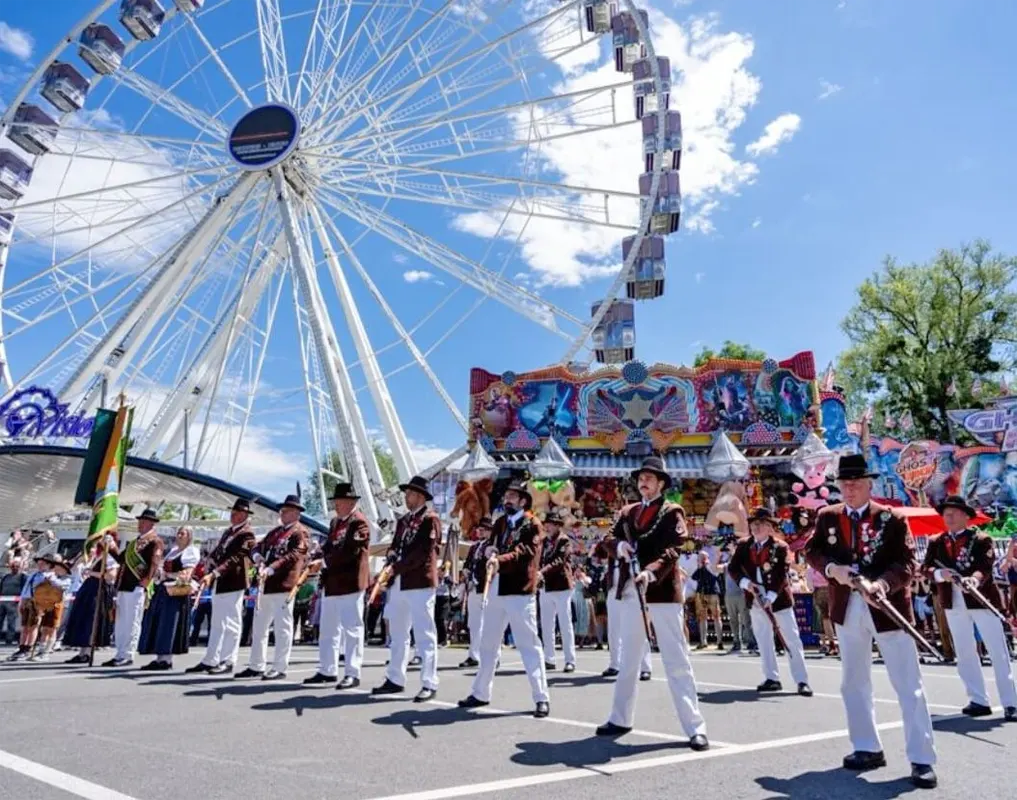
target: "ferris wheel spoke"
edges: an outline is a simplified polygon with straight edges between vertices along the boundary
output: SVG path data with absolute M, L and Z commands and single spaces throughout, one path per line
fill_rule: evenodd
M 572 338 L 557 325 L 557 319 L 581 326 L 581 321 L 538 295 L 508 281 L 476 262 L 410 227 L 399 219 L 381 209 L 363 203 L 351 197 L 335 199 L 322 192 L 321 198 L 339 211 L 374 231 L 416 257 L 423 258 L 440 270 L 503 303 L 511 309 L 564 338 Z
M 212 135 L 212 141 L 218 143 L 224 139 L 229 131 L 221 120 L 214 118 L 177 96 L 171 89 L 154 82 L 137 72 L 128 65 L 124 64 L 109 77 L 120 85 L 130 89 L 142 98 L 159 107 L 192 126 L 201 134 Z
M 295 78 L 296 82 L 293 94 L 294 105 L 300 109 L 305 85 L 310 91 L 317 73 L 318 66 L 326 53 L 335 52 L 331 48 L 333 33 L 339 26 L 338 17 L 338 10 L 342 5 L 346 9 L 343 19 L 347 21 L 353 5 L 348 2 L 342 3 L 325 0 L 317 0 L 314 15 L 304 49 L 299 70 Z M 316 53 L 318 57 L 313 72 L 310 64 Z
M 256 4 L 259 40 L 266 81 L 266 90 L 269 101 L 290 103 L 289 77 L 281 19 L 278 0 L 255 0 Z
M 195 20 L 194 15 L 183 14 L 191 30 L 208 52 L 208 57 L 213 60 L 239 99 L 249 108 L 253 105 L 247 94 L 234 75 L 227 66 L 217 51 L 211 44 Z

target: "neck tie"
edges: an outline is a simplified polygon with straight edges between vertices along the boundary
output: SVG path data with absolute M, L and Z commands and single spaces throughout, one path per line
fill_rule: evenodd
M 861 515 L 859 511 L 853 510 L 850 513 L 851 535 L 851 543 L 853 552 L 857 550 L 858 538 Z

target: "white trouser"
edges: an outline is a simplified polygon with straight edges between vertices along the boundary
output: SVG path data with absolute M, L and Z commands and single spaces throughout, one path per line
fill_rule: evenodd
M 759 648 L 764 679 L 776 681 L 780 680 L 772 623 L 764 610 L 759 606 L 759 602 L 755 601 L 750 610 L 750 615 L 753 634 Z M 789 657 L 792 677 L 796 684 L 808 683 L 808 676 L 804 656 L 803 647 L 793 607 L 773 612 L 778 624 Z
M 881 752 L 882 745 L 876 726 L 872 680 L 872 643 L 874 638 L 883 657 L 890 681 L 897 696 L 902 715 L 907 757 L 914 764 L 933 765 L 936 760 L 932 724 L 922 681 L 916 644 L 906 632 L 899 630 L 877 633 L 867 604 L 857 592 L 852 592 L 847 607 L 844 624 L 835 626 L 840 649 L 842 668 L 841 691 L 845 706 L 850 740 L 854 751 Z
M 498 595 L 498 581 L 500 576 L 496 575 L 490 589 L 488 605 L 484 611 L 484 622 L 480 647 L 480 664 L 471 689 L 471 694 L 478 700 L 490 703 L 495 672 L 499 660 L 500 650 L 506 627 L 511 626 L 513 638 L 531 686 L 533 702 L 549 702 L 547 682 L 537 629 L 536 612 L 536 598 L 532 595 Z
M 116 596 L 116 613 L 114 631 L 116 650 L 116 660 L 126 660 L 132 658 L 137 649 L 145 607 L 145 590 L 139 587 L 130 592 L 118 592 Z
M 954 585 L 952 609 L 944 609 L 955 647 L 958 671 L 970 701 L 985 706 L 990 706 L 974 633 L 975 625 L 988 652 L 994 670 L 997 689 L 1003 707 L 1017 707 L 1017 692 L 1004 630 L 1001 621 L 988 609 L 969 609 L 965 607 L 964 597 L 959 588 Z
M 407 679 L 406 673 L 410 654 L 410 633 L 412 628 L 416 644 L 416 649 L 421 658 L 421 686 L 436 691 L 439 682 L 437 666 L 437 633 L 435 619 L 436 590 L 432 588 L 404 590 L 399 586 L 402 578 L 398 578 L 388 593 L 387 608 L 389 616 L 391 644 L 389 665 L 386 671 L 386 678 L 396 685 L 405 687 Z
M 364 633 L 363 615 L 365 595 L 364 590 L 358 592 L 332 596 L 323 596 L 320 600 L 319 673 L 331 677 L 338 677 L 338 658 L 341 651 L 344 655 L 345 675 L 360 679 L 363 659 Z
M 265 671 L 270 624 L 274 626 L 275 639 L 273 669 L 279 672 L 286 672 L 291 654 L 293 639 L 293 611 L 294 601 L 289 597 L 289 592 L 284 591 L 276 593 L 260 595 L 260 608 L 256 609 L 253 621 L 252 642 L 248 668 L 258 671 Z
M 607 602 L 608 618 L 608 635 L 609 657 L 608 668 L 616 670 L 620 669 L 623 646 L 623 627 L 620 621 L 622 612 L 614 612 L 623 602 L 616 599 L 614 587 L 608 594 Z M 640 672 L 647 673 L 652 673 L 651 652 L 651 645 L 644 635 L 641 646 L 643 652 L 640 667 Z M 617 621 L 612 625 L 612 619 Z
M 482 634 L 484 613 L 483 602 L 483 595 L 478 592 L 469 592 L 467 604 L 469 635 L 470 640 L 469 644 L 468 657 L 479 662 L 480 644 Z
M 234 666 L 238 658 L 242 628 L 244 591 L 212 594 L 212 609 L 208 645 L 201 663 L 213 667 L 224 662 Z
M 550 664 L 555 663 L 555 619 L 557 619 L 561 633 L 563 654 L 565 663 L 575 665 L 576 661 L 575 646 L 575 636 L 571 610 L 572 591 L 568 590 L 551 592 L 540 591 L 540 605 L 544 660 Z
M 684 632 L 684 607 L 677 603 L 654 603 L 647 606 L 657 641 L 673 704 L 683 730 L 688 737 L 706 733 L 705 721 L 700 713 L 694 674 L 687 641 Z M 616 602 L 614 621 L 622 630 L 621 662 L 620 671 L 615 683 L 612 708 L 609 721 L 623 727 L 633 727 L 639 673 L 642 669 L 639 653 L 647 640 L 638 597 L 630 585 L 620 601 Z

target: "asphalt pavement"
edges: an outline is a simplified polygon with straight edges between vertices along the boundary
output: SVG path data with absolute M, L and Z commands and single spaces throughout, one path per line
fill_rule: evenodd
M 759 696 L 754 688 L 761 679 L 758 657 L 701 650 L 693 659 L 712 749 L 692 753 L 678 724 L 658 656 L 654 655 L 654 680 L 640 684 L 635 732 L 612 742 L 596 738 L 593 729 L 605 720 L 611 705 L 612 680 L 600 678 L 608 653 L 580 649 L 576 673 L 550 672 L 551 717 L 534 720 L 528 683 L 515 650 L 505 648 L 490 707 L 480 712 L 459 710 L 454 703 L 469 694 L 474 670 L 457 669 L 466 652 L 456 647 L 440 650 L 440 687 L 435 702 L 413 704 L 420 678 L 411 668 L 406 695 L 372 699 L 367 690 L 383 681 L 387 650 L 368 648 L 362 688 L 351 694 L 300 684 L 315 671 L 317 648 L 297 645 L 286 681 L 252 682 L 182 674 L 202 653 L 178 657 L 171 673 L 64 666 L 67 653 L 56 653 L 48 664 L 0 664 L 0 799 L 45 800 L 78 796 L 98 800 L 176 800 L 190 797 L 252 800 L 322 798 L 432 800 L 457 797 L 587 799 L 592 796 L 730 798 L 841 798 L 884 800 L 917 791 L 910 786 L 896 697 L 881 664 L 874 667 L 874 689 L 888 767 L 859 776 L 839 768 L 849 748 L 839 690 L 840 664 L 834 658 L 808 660 L 814 698 L 797 697 L 784 659 L 785 693 Z M 995 797 L 1013 796 L 1017 777 L 1012 754 L 1017 746 L 1017 724 L 1004 724 L 999 706 L 994 717 L 972 720 L 958 714 L 967 699 L 954 667 L 924 666 L 925 684 L 936 726 L 940 787 L 929 796 L 970 800 L 972 791 Z M 990 669 L 985 670 L 991 698 L 997 702 Z

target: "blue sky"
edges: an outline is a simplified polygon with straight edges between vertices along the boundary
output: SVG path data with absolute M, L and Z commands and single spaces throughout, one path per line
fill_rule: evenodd
M 1003 251 L 1017 252 L 1013 185 L 1017 161 L 1011 145 L 1017 122 L 1009 32 L 1017 25 L 1017 5 L 1000 1 L 979 3 L 980 15 L 958 2 L 855 0 L 657 3 L 652 21 L 660 54 L 672 56 L 676 104 L 686 120 L 686 148 L 682 166 L 687 226 L 669 239 L 666 296 L 637 307 L 637 357 L 648 361 L 689 362 L 701 344 L 717 346 L 725 339 L 748 342 L 779 358 L 812 348 L 821 367 L 846 345 L 838 325 L 852 302 L 854 288 L 890 253 L 903 260 L 926 260 L 938 249 L 983 236 Z M 561 357 L 564 343 L 490 300 L 431 356 L 432 365 L 454 398 L 465 408 L 469 367 L 519 371 L 536 368 Z M 0 16 L 0 99 L 9 99 L 28 69 L 46 54 L 82 12 L 77 4 L 7 4 Z M 515 259 L 506 273 L 582 317 L 608 286 L 603 259 L 579 252 L 580 268 L 548 272 L 546 264 L 567 264 L 576 250 L 545 237 L 532 240 L 533 249 L 562 246 L 564 251 Z M 357 252 L 406 325 L 426 314 L 456 282 L 371 235 Z M 389 381 L 405 427 L 423 460 L 460 444 L 463 437 L 419 370 L 410 368 Z M 475 258 L 480 256 L 489 240 L 462 230 L 447 209 L 407 209 L 406 220 Z M 285 303 L 268 379 L 274 386 L 296 385 L 291 313 Z M 592 150 L 550 164 L 563 172 L 596 177 L 617 171 L 613 151 Z M 477 296 L 465 289 L 419 332 L 423 348 L 438 338 Z M 396 338 L 358 280 L 350 281 L 377 348 Z M 60 333 L 54 329 L 11 347 L 10 362 L 23 373 Z M 237 35 L 253 27 L 253 10 L 210 22 L 209 38 Z M 273 455 L 295 447 L 305 459 L 306 442 L 265 431 Z M 292 469 L 280 476 L 262 470 L 250 478 L 274 487 L 290 480 Z M 381 356 L 383 369 L 392 370 L 409 359 L 399 347 Z M 140 108 L 123 99 L 114 110 L 128 121 Z M 345 330 L 339 330 L 349 361 L 355 358 Z M 410 283 L 406 272 L 426 271 L 431 277 Z M 378 426 L 372 409 L 364 404 L 368 425 Z M 487 165 L 511 172 L 512 162 Z M 23 250 L 21 267 L 36 263 Z M 337 303 L 329 301 L 334 320 L 339 318 Z M 172 62 L 157 68 L 172 74 Z

